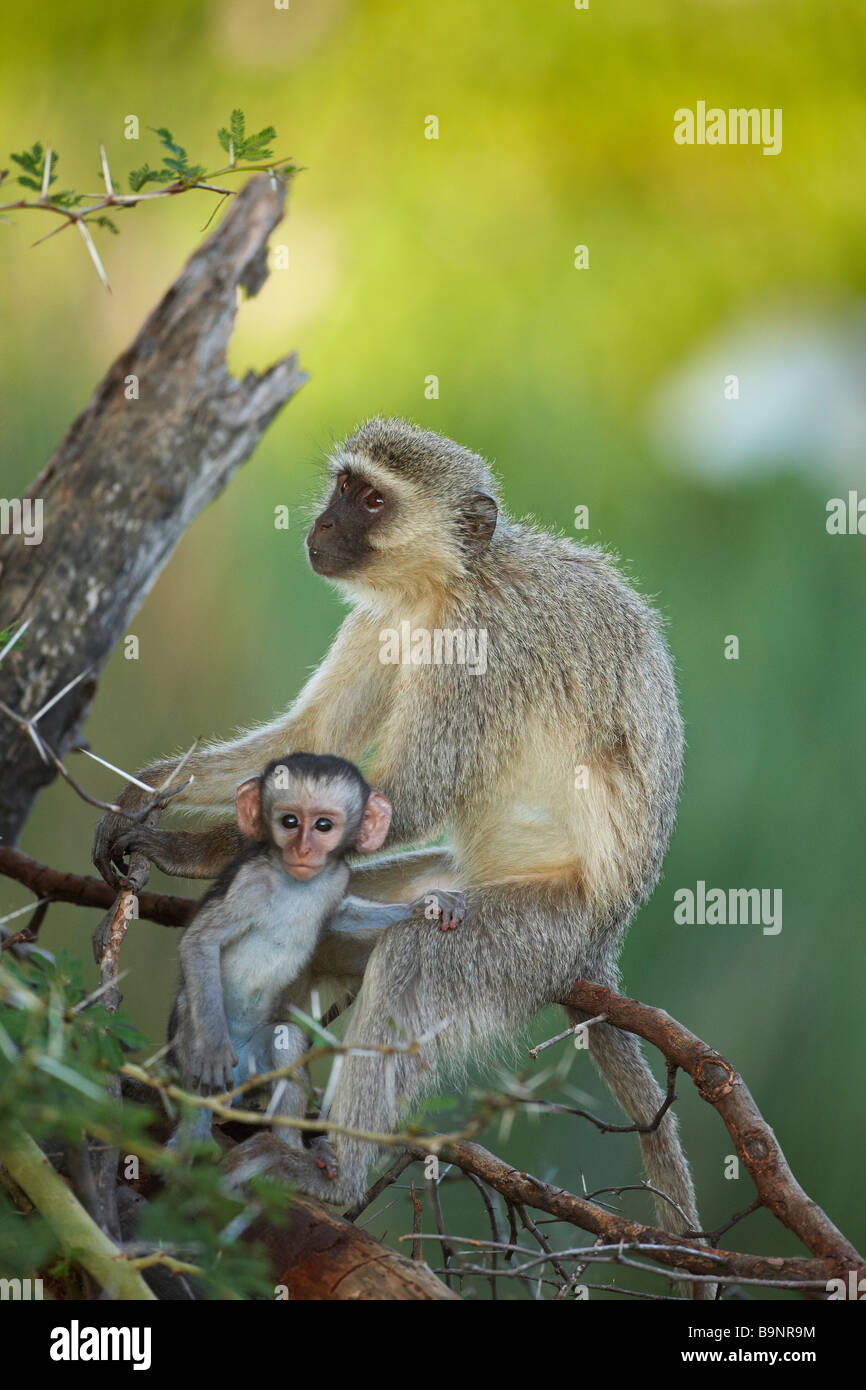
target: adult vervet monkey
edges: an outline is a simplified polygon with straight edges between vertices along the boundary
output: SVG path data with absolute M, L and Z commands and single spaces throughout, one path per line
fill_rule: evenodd
M 562 999 L 576 976 L 617 988 L 616 959 L 626 926 L 658 878 L 674 819 L 681 771 L 682 733 L 674 677 L 658 618 L 604 554 L 510 519 L 500 510 L 495 482 L 483 458 L 453 442 L 401 421 L 376 418 L 365 424 L 334 453 L 331 493 L 307 537 L 311 566 L 334 583 L 353 606 L 328 653 L 286 715 L 195 755 L 186 768 L 196 779 L 177 801 L 206 808 L 231 807 L 238 784 L 290 748 L 335 754 L 365 763 L 367 776 L 394 806 L 389 844 L 424 843 L 449 832 L 451 849 L 410 853 L 356 870 L 350 891 L 379 899 L 414 898 L 429 886 L 458 886 L 466 894 L 466 920 L 456 933 L 420 932 L 415 921 L 389 926 L 371 953 L 346 1040 L 360 1045 L 427 1036 L 421 1056 L 397 1055 L 389 1085 L 382 1055 L 345 1058 L 329 1117 L 341 1125 L 382 1133 L 398 1125 L 397 1102 L 434 1083 L 438 1063 L 512 1032 L 544 1006 Z M 234 823 L 201 834 L 150 831 L 108 814 L 98 829 L 93 860 L 110 882 L 123 851 L 140 850 L 167 872 L 212 877 L 238 850 Z M 602 1024 L 589 1029 L 590 1054 L 631 1121 L 649 1123 L 664 1100 L 634 1037 Z M 486 634 L 486 671 L 466 663 L 393 664 L 384 660 L 383 633 L 407 622 L 412 632 Z M 330 1183 L 302 1152 L 282 1154 L 282 1171 L 314 1196 L 350 1203 L 363 1193 L 371 1145 L 336 1135 L 338 1178 Z M 671 1112 L 641 1142 L 648 1176 L 699 1229 L 690 1175 Z M 670 1202 L 658 1200 L 659 1222 L 678 1233 L 686 1224 Z M 175 766 L 169 760 L 139 774 L 154 785 Z M 264 1157 L 273 1140 L 265 1134 L 247 1142 Z M 143 794 L 129 787 L 122 799 L 131 808 Z

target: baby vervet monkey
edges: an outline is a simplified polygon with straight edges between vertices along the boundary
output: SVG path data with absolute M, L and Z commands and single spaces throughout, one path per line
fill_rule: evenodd
M 340 757 L 297 752 L 270 763 L 260 776 L 243 781 L 236 794 L 237 824 L 249 845 L 226 867 L 201 902 L 180 944 L 181 984 L 168 1027 L 173 1056 L 185 1088 L 209 1092 L 229 1090 L 253 1076 L 284 1068 L 308 1051 L 308 1038 L 292 1019 L 292 1006 L 306 1006 L 312 984 L 327 970 L 327 942 L 321 955 L 325 965 L 315 973 L 311 962 L 324 932 L 356 940 L 358 966 L 347 976 L 345 950 L 340 953 L 341 984 L 357 989 L 367 956 L 386 925 L 418 912 L 441 917 L 442 929 L 455 928 L 465 913 L 461 895 L 443 893 L 410 904 L 384 904 L 346 895 L 350 874 L 347 853 L 366 854 L 381 848 L 391 823 L 392 808 L 385 795 L 371 790 L 356 765 Z M 269 1113 L 296 1118 L 304 1116 L 308 1086 L 305 1067 L 271 1084 Z M 173 1136 L 208 1137 L 212 1112 L 203 1109 Z M 274 1132 L 294 1149 L 304 1147 L 300 1130 L 278 1124 Z M 327 1145 L 321 1144 L 319 1165 L 335 1176 Z

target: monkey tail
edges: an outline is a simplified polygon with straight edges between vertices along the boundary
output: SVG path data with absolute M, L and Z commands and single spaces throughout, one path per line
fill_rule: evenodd
M 683 1235 L 700 1229 L 693 1183 L 679 1137 L 676 1116 L 668 1109 L 655 1131 L 639 1134 L 648 1181 L 659 1195 L 654 1196 L 658 1222 L 662 1229 L 674 1235 Z M 653 1120 L 665 1098 L 642 1053 L 639 1041 L 632 1035 L 603 1023 L 594 1025 L 588 1031 L 589 1051 L 597 1068 L 616 1100 L 633 1124 L 648 1124 Z M 698 1300 L 713 1300 L 717 1292 L 713 1283 L 695 1282 L 682 1286 L 689 1297 Z M 568 1009 L 567 1013 L 574 1022 L 585 1021 L 588 1014 Z

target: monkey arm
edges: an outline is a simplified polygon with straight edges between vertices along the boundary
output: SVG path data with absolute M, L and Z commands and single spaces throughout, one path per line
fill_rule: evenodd
M 432 888 L 448 888 L 455 883 L 456 865 L 451 852 L 446 846 L 394 854 L 374 862 L 353 864 L 348 892 L 367 898 L 373 898 L 387 902 L 397 901 L 408 902 Z
M 231 810 L 239 783 L 258 774 L 269 761 L 291 751 L 334 753 L 357 760 L 375 736 L 376 725 L 393 673 L 379 662 L 376 627 L 361 615 L 349 613 L 325 658 L 288 711 L 273 721 L 227 742 L 215 743 L 193 754 L 186 762 L 182 776 L 193 781 L 172 800 L 172 805 Z M 97 824 L 91 861 L 110 885 L 118 887 L 120 880 L 114 866 L 116 842 L 132 827 L 124 816 L 107 812 Z M 137 775 L 152 788 L 168 782 L 180 759 L 170 759 L 151 765 Z M 216 841 L 194 842 L 191 838 L 184 841 L 183 863 L 193 863 L 195 851 L 221 856 Z M 126 787 L 117 800 L 126 812 L 137 810 L 149 796 L 135 785 Z M 166 861 L 181 851 L 176 843 Z
M 123 859 L 135 853 L 141 853 L 154 865 L 168 875 L 207 879 L 215 878 L 248 844 L 233 821 L 226 821 L 205 831 L 158 830 L 139 825 L 118 836 L 111 848 L 113 863 L 119 868 L 123 868 Z
M 224 898 L 212 904 L 205 901 L 182 938 L 179 951 L 185 1001 L 174 1045 L 184 1082 L 210 1089 L 230 1089 L 233 1084 L 233 1071 L 237 1058 L 231 1043 L 223 996 L 220 962 L 222 948 L 237 932 L 226 915 Z
M 396 922 L 403 920 L 412 914 L 412 905 L 406 902 L 390 904 L 370 901 L 351 895 L 345 898 L 321 935 L 311 964 L 313 979 L 341 979 L 352 985 L 359 985 L 371 952 L 386 929 Z
M 358 987 L 371 952 L 383 934 L 390 926 L 413 917 L 423 918 L 424 922 L 441 922 L 442 929 L 455 929 L 465 918 L 465 900 L 460 892 L 440 891 L 419 897 L 413 901 L 389 903 L 373 901 L 351 895 L 346 897 L 328 923 L 319 941 L 312 963 L 313 978 L 340 978 L 350 987 Z

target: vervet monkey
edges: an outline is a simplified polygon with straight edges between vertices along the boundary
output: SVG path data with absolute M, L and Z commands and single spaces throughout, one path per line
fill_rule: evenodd
M 169 1022 L 170 1053 L 186 1088 L 220 1092 L 294 1062 L 309 1050 L 306 1035 L 292 1019 L 292 1006 L 306 1006 L 313 979 L 312 956 L 323 932 L 351 933 L 365 961 L 363 934 L 433 905 L 424 901 L 407 906 L 345 898 L 350 876 L 346 853 L 368 854 L 380 848 L 388 832 L 392 806 L 382 794 L 372 791 L 356 766 L 339 757 L 295 752 L 269 764 L 261 775 L 241 783 L 236 796 L 237 826 L 249 844 L 223 871 L 201 901 L 180 945 L 181 985 Z M 304 1067 L 270 1084 L 269 1114 L 303 1117 L 309 1080 Z M 174 1139 L 209 1135 L 211 1111 L 197 1110 L 192 1124 L 180 1125 Z M 458 895 L 440 895 L 443 928 L 456 927 L 464 912 Z M 294 1127 L 275 1126 L 276 1136 L 294 1148 L 303 1148 L 302 1133 Z M 334 1177 L 328 1146 L 319 1144 L 317 1162 Z
M 186 767 L 196 778 L 177 801 L 212 809 L 230 805 L 238 782 L 288 746 L 331 751 L 361 763 L 394 806 L 390 843 L 425 843 L 449 832 L 451 849 L 406 854 L 354 872 L 352 890 L 389 900 L 419 894 L 424 886 L 456 884 L 466 892 L 467 920 L 457 933 L 422 932 L 406 921 L 388 927 L 370 956 L 346 1041 L 358 1045 L 428 1037 L 419 1055 L 398 1055 L 392 1086 L 381 1055 L 346 1057 L 329 1118 L 345 1126 L 382 1133 L 398 1125 L 398 1102 L 433 1084 L 439 1064 L 513 1032 L 541 1008 L 562 999 L 576 976 L 617 988 L 616 961 L 626 926 L 658 878 L 675 816 L 683 743 L 675 682 L 659 619 L 605 554 L 506 517 L 487 463 L 465 447 L 402 421 L 376 418 L 347 439 L 331 459 L 331 491 L 306 540 L 310 562 L 352 605 L 331 648 L 288 712 L 271 723 L 195 754 Z M 664 1099 L 634 1036 L 600 1023 L 589 1030 L 589 1051 L 631 1121 L 646 1124 Z M 692 1183 L 670 1111 L 654 1132 L 640 1135 L 648 1177 L 686 1213 L 659 1198 L 658 1219 L 667 1230 L 699 1229 Z M 136 827 L 123 841 L 169 872 L 212 875 L 236 849 L 232 826 L 165 840 L 159 832 Z M 285 1153 L 284 1172 L 312 1195 L 353 1203 L 364 1190 L 371 1145 L 337 1135 L 338 1180 L 330 1186 L 304 1153 Z M 118 838 L 129 824 L 109 813 L 98 827 L 93 860 L 111 882 Z M 406 622 L 418 639 L 419 660 L 384 661 L 386 640 Z M 460 661 L 459 637 L 485 633 L 486 672 Z M 450 636 L 450 659 L 435 659 L 424 661 L 423 633 Z M 169 760 L 139 774 L 154 786 L 177 765 Z M 128 809 L 140 803 L 141 792 L 130 786 L 121 798 Z M 266 1154 L 268 1135 L 248 1141 Z

